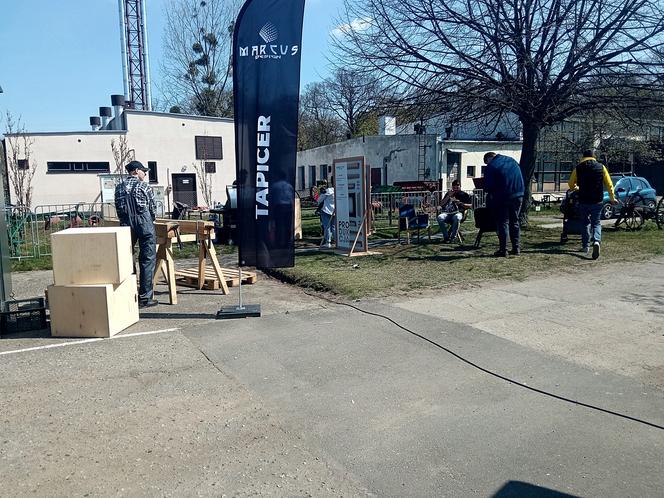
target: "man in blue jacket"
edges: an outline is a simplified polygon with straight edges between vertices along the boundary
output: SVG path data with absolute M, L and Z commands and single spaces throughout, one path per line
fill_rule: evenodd
M 513 158 L 490 152 L 484 154 L 484 162 L 487 166 L 484 175 L 484 190 L 489 194 L 488 205 L 495 217 L 499 242 L 499 249 L 493 255 L 497 257 L 507 257 L 507 240 L 508 232 L 512 246 L 511 255 L 520 255 L 520 232 L 519 217 L 524 191 L 524 180 L 519 165 Z

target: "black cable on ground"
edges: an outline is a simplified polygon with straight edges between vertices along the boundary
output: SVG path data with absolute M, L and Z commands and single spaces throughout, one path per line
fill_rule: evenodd
M 625 419 L 658 429 L 664 430 L 664 426 L 624 414 L 593 405 L 562 396 L 527 385 L 483 367 L 469 360 L 449 349 L 431 340 L 426 337 L 403 326 L 391 318 L 381 314 L 368 311 L 351 304 L 338 301 L 319 295 L 307 294 L 311 296 L 319 298 L 338 305 L 347 306 L 365 314 L 382 318 L 390 322 L 406 332 L 419 338 L 444 351 L 461 361 L 489 375 L 517 386 L 555 399 Z

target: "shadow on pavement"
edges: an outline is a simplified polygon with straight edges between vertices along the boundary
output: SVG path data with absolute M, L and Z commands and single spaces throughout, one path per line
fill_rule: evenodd
M 643 304 L 649 306 L 648 311 L 659 314 L 664 314 L 664 294 L 660 293 L 649 295 L 631 293 L 621 297 L 622 300 L 627 302 Z
M 490 498 L 580 498 L 576 495 L 572 495 L 524 482 L 520 481 L 509 481 L 504 485 Z
M 160 313 L 140 312 L 141 319 L 216 319 L 216 313 Z

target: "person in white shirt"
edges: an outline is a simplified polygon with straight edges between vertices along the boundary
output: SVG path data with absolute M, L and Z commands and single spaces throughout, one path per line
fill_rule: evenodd
M 332 185 L 321 189 L 318 199 L 318 212 L 319 212 L 324 233 L 324 242 L 328 248 L 332 248 L 332 239 L 336 239 L 336 233 L 335 226 L 336 222 L 335 217 L 335 208 L 334 189 Z M 330 179 L 330 184 L 333 185 L 333 178 Z

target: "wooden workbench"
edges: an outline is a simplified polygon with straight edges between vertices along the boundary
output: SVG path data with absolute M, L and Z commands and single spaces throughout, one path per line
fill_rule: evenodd
M 214 274 L 223 294 L 228 294 L 229 292 L 224 274 L 218 260 L 212 240 L 212 232 L 214 228 L 214 222 L 199 220 L 175 220 L 157 219 L 154 224 L 157 237 L 157 257 L 154 280 L 156 285 L 158 275 L 161 271 L 168 288 L 170 304 L 177 304 L 176 282 L 179 276 L 190 276 L 191 271 L 180 272 L 175 270 L 172 245 L 174 239 L 178 240 L 179 231 L 179 242 L 199 242 L 199 259 L 197 277 L 197 289 L 202 289 L 205 284 L 207 257 L 211 260 Z
M 176 284 L 197 288 L 219 289 L 224 294 L 229 294 L 228 286 L 237 285 L 238 275 L 236 270 L 222 268 L 218 260 L 215 248 L 212 241 L 212 234 L 215 227 L 213 221 L 197 220 L 182 220 L 158 219 L 154 222 L 157 241 L 157 252 L 154 279 L 155 286 L 161 273 L 168 288 L 169 300 L 170 304 L 177 304 Z M 179 242 L 199 242 L 199 259 L 197 268 L 179 270 L 175 270 L 173 251 L 173 242 L 178 240 L 179 235 Z M 243 283 L 254 283 L 257 278 L 256 272 L 243 272 Z M 104 226 L 119 224 L 118 220 L 104 220 Z M 208 257 L 211 263 L 212 268 L 207 268 Z

